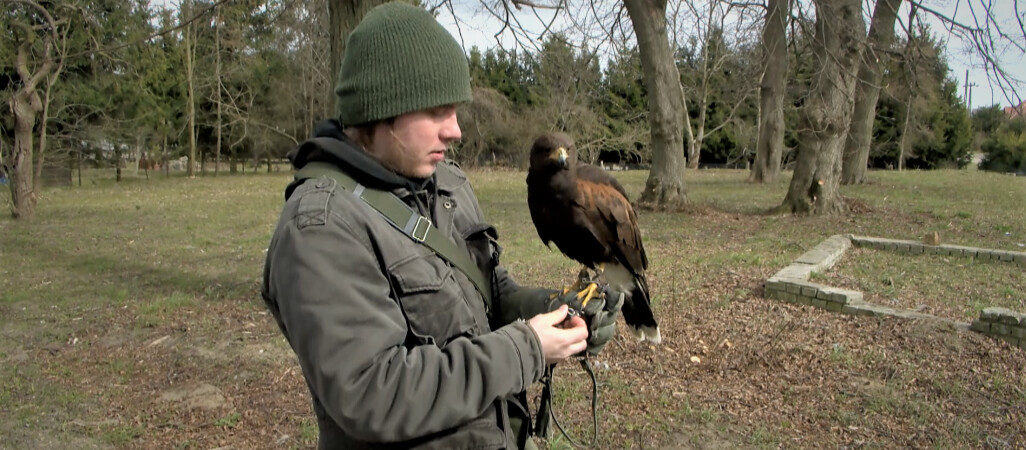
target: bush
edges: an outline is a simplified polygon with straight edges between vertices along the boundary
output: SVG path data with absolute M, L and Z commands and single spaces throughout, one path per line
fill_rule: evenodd
M 994 133 L 990 134 L 982 144 L 981 149 L 986 155 L 979 168 L 983 170 L 1002 172 L 1011 172 L 1019 174 L 1026 174 L 1026 119 L 1020 118 L 1002 124 Z

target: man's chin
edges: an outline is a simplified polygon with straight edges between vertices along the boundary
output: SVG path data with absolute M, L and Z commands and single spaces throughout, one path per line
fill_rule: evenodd
M 434 174 L 437 169 L 437 163 L 429 163 L 416 168 L 413 175 L 416 179 L 417 178 L 425 179 L 430 177 Z

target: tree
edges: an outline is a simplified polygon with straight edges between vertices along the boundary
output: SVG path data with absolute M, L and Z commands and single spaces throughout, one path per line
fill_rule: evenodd
M 860 0 L 814 0 L 816 11 L 815 38 L 812 44 L 815 70 L 812 81 L 812 88 L 800 112 L 800 136 L 795 168 L 787 195 L 778 210 L 797 213 L 809 213 L 821 215 L 842 213 L 845 205 L 839 191 L 843 139 L 850 120 L 854 87 L 854 75 L 850 69 L 855 66 L 859 53 L 859 43 L 865 29 Z
M 537 110 L 542 123 L 552 130 L 562 131 L 574 136 L 579 156 L 590 162 L 595 162 L 599 152 L 597 146 L 602 140 L 602 126 L 599 115 L 595 112 L 601 75 L 597 56 L 585 46 L 579 50 L 570 45 L 567 39 L 563 34 L 558 33 L 548 36 L 537 56 L 538 65 L 534 72 L 537 83 L 536 92 L 539 98 Z
M 730 34 L 731 38 L 727 39 L 726 24 L 730 10 L 723 11 L 718 2 L 711 2 L 705 12 L 704 22 L 697 25 L 684 25 L 693 34 L 690 50 L 679 50 L 682 82 L 687 98 L 693 99 L 689 113 L 684 117 L 685 123 L 687 168 L 698 169 L 702 150 L 707 150 L 707 139 L 722 141 L 733 132 L 725 128 L 732 124 L 741 107 L 745 105 L 751 90 L 746 72 L 744 40 L 744 14 L 737 14 L 740 18 Z M 689 8 L 693 16 L 700 17 L 704 14 L 690 2 Z M 727 146 L 735 147 L 733 140 L 727 138 Z M 681 31 L 675 35 L 686 35 L 689 31 Z M 725 152 L 733 153 L 733 147 Z
M 982 146 L 994 132 L 1004 123 L 1008 120 L 1000 104 L 995 104 L 990 106 L 978 108 L 971 113 L 971 120 L 974 133 L 973 148 L 977 153 L 982 151 Z
M 347 37 L 370 10 L 379 5 L 387 2 L 389 0 L 328 0 L 328 9 L 330 36 L 330 66 L 331 74 L 329 86 L 333 90 L 337 83 L 337 79 L 345 49 Z
M 647 92 L 651 139 L 652 167 L 638 203 L 665 208 L 675 208 L 687 203 L 686 187 L 684 179 L 683 130 L 683 116 L 686 112 L 686 104 L 679 75 L 668 40 L 666 14 L 667 0 L 623 0 L 632 22 L 637 40 L 643 71 L 643 81 Z
M 638 49 L 634 46 L 619 49 L 607 63 L 602 82 L 602 93 L 598 102 L 606 129 L 607 137 L 603 145 L 605 151 L 615 153 L 617 162 L 638 161 L 650 158 L 650 153 L 644 152 L 646 139 L 650 132 L 647 117 L 647 97 L 643 83 L 636 82 L 643 77 Z
M 986 107 L 977 108 L 972 114 L 972 121 L 974 130 L 983 133 L 992 133 L 1009 120 L 1005 114 L 1000 104 L 996 104 Z
M 979 168 L 983 170 L 1026 174 L 1026 120 L 1021 117 L 1005 122 L 999 126 L 994 131 L 983 143 L 982 149 L 986 155 Z
M 963 167 L 971 161 L 972 134 L 965 106 L 957 96 L 957 83 L 952 79 L 944 56 L 944 42 L 933 36 L 928 27 L 913 20 L 912 32 L 893 47 L 891 52 L 897 55 L 886 68 L 876 112 L 869 160 L 872 167 L 903 169 L 907 166 L 922 169 L 949 167 Z
M 683 140 L 682 125 L 686 107 L 677 69 L 669 43 L 666 18 L 667 0 L 624 0 L 622 7 L 626 9 L 631 20 L 638 43 L 649 102 L 653 164 L 640 203 L 674 208 L 687 201 L 684 179 Z M 331 18 L 332 50 L 333 66 L 339 67 L 346 37 L 367 11 L 379 4 L 378 0 L 348 0 L 343 2 L 329 2 L 329 14 Z M 518 9 L 525 5 L 532 8 L 559 9 L 562 5 L 556 7 L 523 2 L 518 0 L 503 0 L 499 8 L 489 9 L 508 25 L 516 22 L 512 19 L 511 4 Z
M 854 112 L 847 135 L 843 155 L 841 183 L 847 185 L 864 183 L 869 154 L 875 114 L 883 77 L 882 69 L 886 65 L 887 53 L 894 39 L 894 28 L 898 10 L 901 5 L 901 0 L 878 0 L 874 9 L 865 49 L 859 60 L 859 70 L 856 85 Z M 915 15 L 915 6 L 913 6 L 911 15 Z
M 184 0 L 179 11 L 179 21 L 186 26 L 183 32 L 182 49 L 184 57 L 185 68 L 187 103 L 186 107 L 188 142 L 187 174 L 190 179 L 195 177 L 195 166 L 197 150 L 196 133 L 196 110 L 195 67 L 197 40 L 196 24 L 194 23 L 195 3 L 191 0 Z
M 33 168 L 33 152 L 45 150 L 45 125 L 40 140 L 39 149 L 34 148 L 33 135 L 39 115 L 46 110 L 49 90 L 59 75 L 64 63 L 63 51 L 70 20 L 54 14 L 68 11 L 68 5 L 61 3 L 47 3 L 45 7 L 33 0 L 11 0 L 16 6 L 12 11 L 3 16 L 15 44 L 14 65 L 16 75 L 15 90 L 8 103 L 14 119 L 14 129 L 15 135 L 11 170 L 9 174 L 12 197 L 12 214 L 14 218 L 29 219 L 34 215 L 37 198 L 35 192 L 36 187 Z M 42 82 L 46 85 L 45 97 L 41 99 L 39 89 Z
M 786 52 L 786 34 L 787 18 L 791 9 L 792 0 L 769 0 L 764 27 L 762 49 L 762 77 L 760 83 L 760 99 L 758 137 L 755 159 L 749 181 L 760 183 L 774 181 L 780 170 L 784 141 L 784 105 L 788 56 Z

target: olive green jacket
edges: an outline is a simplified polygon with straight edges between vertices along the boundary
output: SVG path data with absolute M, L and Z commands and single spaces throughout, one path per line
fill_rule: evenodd
M 491 449 L 518 447 L 509 420 L 510 399 L 541 378 L 545 367 L 538 337 L 523 320 L 502 325 L 519 314 L 500 311 L 502 299 L 516 297 L 517 287 L 501 268 L 494 269 L 493 288 L 499 301 L 490 308 L 467 277 L 423 245 L 415 243 L 371 207 L 339 186 L 335 180 L 324 177 L 293 183 L 268 249 L 262 294 L 277 323 L 297 355 L 311 394 L 320 432 L 319 449 L 400 448 Z M 493 256 L 491 263 L 476 257 L 483 266 L 496 263 L 499 249 L 485 223 L 477 199 L 464 173 L 454 163 L 441 163 L 427 189 L 418 192 L 414 184 L 390 190 L 402 200 L 431 218 L 441 232 L 462 248 L 484 245 Z M 357 165 L 345 169 L 356 179 L 367 179 Z M 350 157 L 353 149 L 347 145 L 343 156 Z

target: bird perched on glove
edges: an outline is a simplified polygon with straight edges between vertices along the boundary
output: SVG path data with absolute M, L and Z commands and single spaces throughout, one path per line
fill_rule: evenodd
M 533 222 L 540 238 L 547 246 L 553 243 L 565 255 L 597 273 L 596 278 L 582 274 L 574 285 L 565 288 L 563 298 L 568 293 L 581 300 L 592 297 L 600 289 L 595 280 L 603 279 L 613 291 L 626 293 L 622 307 L 622 314 L 633 335 L 641 341 L 662 342 L 661 334 L 650 304 L 650 296 L 646 274 L 648 262 L 635 212 L 621 184 L 603 169 L 578 161 L 573 140 L 564 133 L 547 133 L 538 137 L 532 145 L 527 179 L 528 203 Z

